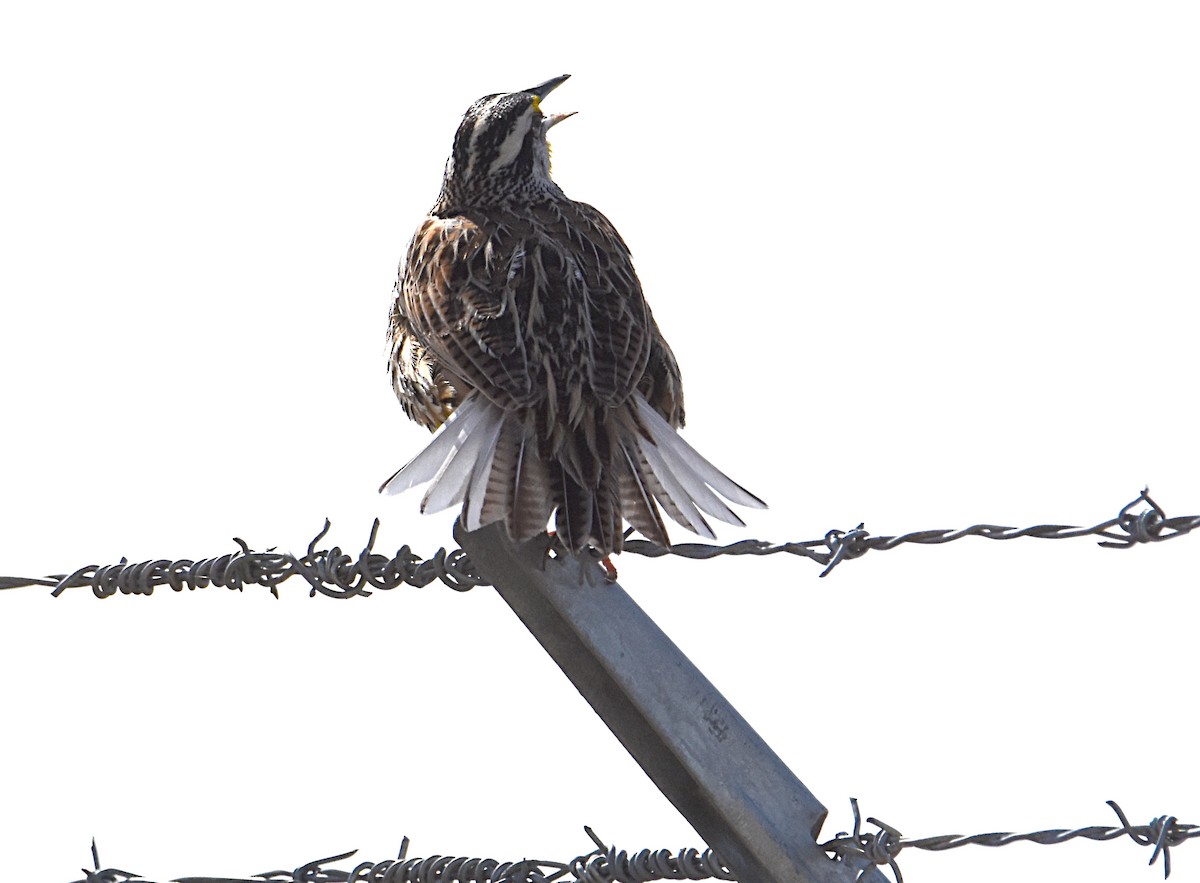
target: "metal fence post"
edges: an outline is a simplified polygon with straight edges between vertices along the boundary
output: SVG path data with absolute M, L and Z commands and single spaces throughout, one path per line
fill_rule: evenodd
M 886 878 L 873 866 L 859 879 L 857 868 L 831 860 L 816 844 L 827 810 L 719 692 L 619 585 L 604 583 L 598 566 L 567 557 L 547 558 L 548 543 L 540 538 L 519 546 L 510 542 L 499 523 L 470 533 L 456 524 L 455 535 L 479 573 L 491 583 L 657 786 L 744 883 L 848 883 L 857 879 L 885 883 Z

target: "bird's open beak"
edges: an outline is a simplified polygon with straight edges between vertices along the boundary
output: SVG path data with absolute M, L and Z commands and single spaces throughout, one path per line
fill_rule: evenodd
M 537 95 L 539 105 L 540 100 L 568 79 L 571 75 L 565 74 L 546 81 L 525 91 Z M 574 115 L 577 112 L 547 114 L 545 126 L 546 130 Z

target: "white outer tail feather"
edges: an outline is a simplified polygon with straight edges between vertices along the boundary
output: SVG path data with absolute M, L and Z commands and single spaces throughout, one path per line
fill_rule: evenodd
M 743 522 L 703 485 L 707 486 L 731 502 L 749 508 L 766 509 L 766 503 L 733 481 L 688 444 L 664 418 L 639 394 L 634 395 L 639 415 L 651 433 L 657 449 L 665 455 L 671 452 L 665 464 L 684 484 L 690 494 L 695 490 L 686 479 L 696 479 L 701 483 L 699 487 L 700 498 L 693 496 L 692 501 L 705 512 L 729 523 L 744 526 Z M 703 500 L 705 496 L 716 501 L 715 511 L 706 508 Z M 662 476 L 656 468 L 655 473 L 662 481 Z M 649 450 L 643 445 L 642 451 Z
M 625 461 L 614 466 L 630 468 L 641 486 L 635 463 L 645 462 L 661 487 L 665 500 L 657 492 L 653 495 L 676 522 L 709 540 L 716 537 L 701 512 L 730 524 L 744 527 L 744 523 L 724 501 L 751 508 L 766 508 L 766 504 L 725 475 L 687 443 L 639 393 L 633 393 L 637 422 L 646 432 L 639 432 L 633 422 L 620 441 Z M 421 512 L 438 512 L 465 501 L 463 517 L 467 531 L 481 528 L 485 493 L 507 414 L 499 407 L 479 394 L 466 397 L 427 447 L 380 486 L 381 493 L 397 494 L 429 481 L 431 485 L 421 503 Z

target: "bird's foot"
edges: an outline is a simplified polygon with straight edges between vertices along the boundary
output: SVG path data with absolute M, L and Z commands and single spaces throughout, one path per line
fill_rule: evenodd
M 604 571 L 604 581 L 609 584 L 617 582 L 618 572 L 609 555 L 600 556 L 598 549 L 589 546 L 584 550 L 583 554 L 598 562 Z M 571 554 L 557 536 L 556 530 L 548 530 L 547 535 L 550 541 L 547 553 L 548 557 L 555 557 Z
M 615 583 L 618 577 L 618 573 L 616 568 L 612 561 L 610 555 L 606 555 L 601 559 L 600 563 L 605 572 L 605 580 L 609 583 Z

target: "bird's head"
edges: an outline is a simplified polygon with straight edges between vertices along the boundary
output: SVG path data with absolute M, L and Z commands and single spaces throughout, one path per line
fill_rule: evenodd
M 452 151 L 446 165 L 440 205 L 484 205 L 536 199 L 541 195 L 562 193 L 550 179 L 550 154 L 546 136 L 549 129 L 573 114 L 543 114 L 540 104 L 547 94 L 567 80 L 570 75 L 561 75 L 529 89 L 511 93 L 488 95 L 474 102 L 467 110 L 455 136 Z

